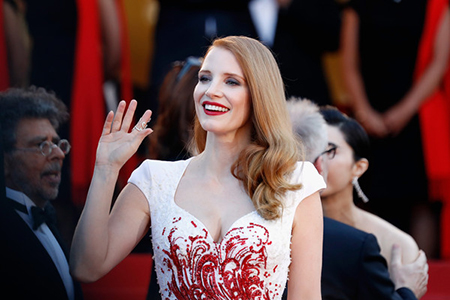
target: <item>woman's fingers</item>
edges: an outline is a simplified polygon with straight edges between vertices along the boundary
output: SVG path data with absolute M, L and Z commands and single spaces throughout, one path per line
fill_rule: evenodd
M 137 101 L 132 99 L 125 113 L 126 106 L 126 102 L 123 100 L 119 102 L 116 112 L 109 112 L 106 118 L 103 129 L 102 135 L 104 135 L 115 132 L 120 131 L 127 133 L 129 130 L 133 121 L 134 114 L 136 110 L 137 105 Z M 151 119 L 152 111 L 147 109 L 134 127 L 133 130 L 137 132 L 141 132 L 147 128 L 147 124 Z M 153 131 L 151 130 L 145 134 L 147 135 Z
M 133 99 L 130 103 L 127 110 L 124 118 L 122 123 L 121 130 L 125 132 L 128 132 L 131 124 L 133 120 L 133 118 L 137 105 L 137 101 Z
M 122 101 L 120 101 L 116 111 L 112 125 L 111 132 L 115 132 L 120 130 L 122 125 L 122 120 L 126 105 L 126 103 L 123 99 Z
M 151 114 L 152 114 L 151 110 L 146 110 L 133 129 L 135 131 L 140 132 L 146 129 L 147 128 L 147 124 L 151 119 Z
M 110 133 L 111 131 L 111 125 L 114 118 L 114 112 L 112 111 L 110 111 L 107 115 L 102 132 L 102 135 L 105 135 Z

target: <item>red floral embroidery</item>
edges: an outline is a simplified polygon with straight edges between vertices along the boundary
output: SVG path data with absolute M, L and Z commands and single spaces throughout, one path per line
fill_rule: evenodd
M 186 237 L 174 237 L 178 229 L 176 226 L 171 229 L 168 238 L 170 245 L 170 250 L 164 250 L 165 258 L 163 259 L 165 267 L 161 271 L 168 271 L 172 278 L 168 282 L 168 288 L 177 299 L 215 299 L 246 300 L 250 299 L 269 300 L 269 292 L 261 278 L 269 276 L 266 269 L 267 255 L 266 246 L 269 242 L 269 233 L 266 228 L 257 224 L 251 223 L 245 227 L 234 228 L 228 232 L 220 243 L 208 241 L 208 232 L 204 229 L 204 235 Z

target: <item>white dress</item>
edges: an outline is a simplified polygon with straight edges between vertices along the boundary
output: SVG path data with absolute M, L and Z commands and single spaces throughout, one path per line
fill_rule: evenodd
M 286 193 L 282 217 L 277 220 L 268 221 L 261 217 L 255 210 L 236 220 L 220 242 L 215 242 L 203 223 L 174 202 L 175 191 L 191 159 L 173 162 L 146 160 L 132 174 L 129 181 L 138 187 L 146 197 L 151 208 L 151 226 L 155 265 L 162 299 L 243 299 L 281 299 L 287 279 L 290 262 L 290 245 L 292 226 L 296 207 L 304 198 L 325 187 L 325 183 L 312 164 L 299 162 L 291 177 L 291 182 L 302 183 L 303 187 L 298 191 Z

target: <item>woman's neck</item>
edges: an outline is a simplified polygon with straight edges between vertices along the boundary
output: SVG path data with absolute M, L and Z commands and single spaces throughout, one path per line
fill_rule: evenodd
M 230 171 L 232 166 L 238 158 L 241 152 L 249 143 L 249 141 L 245 141 L 241 139 L 232 141 L 222 139 L 208 136 L 204 150 L 198 157 L 197 161 L 204 171 L 205 175 L 222 177 L 226 175 L 231 175 Z
M 355 227 L 358 221 L 359 216 L 358 209 L 353 202 L 353 188 L 351 185 L 339 192 L 325 197 L 322 196 L 322 204 L 324 213 L 324 217 L 325 216 L 349 225 Z

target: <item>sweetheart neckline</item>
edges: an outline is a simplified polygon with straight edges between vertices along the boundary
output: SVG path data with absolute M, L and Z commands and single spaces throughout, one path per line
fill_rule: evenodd
M 204 223 L 204 222 L 199 219 L 191 213 L 177 204 L 175 201 L 175 197 L 177 193 L 180 183 L 185 174 L 186 171 L 194 157 L 190 157 L 192 158 L 187 159 L 183 165 L 180 171 L 179 177 L 177 181 L 176 185 L 171 197 L 171 204 L 184 213 L 184 214 L 189 216 L 193 221 L 197 221 L 205 230 L 207 235 L 212 241 L 216 245 L 220 245 L 227 235 L 235 228 L 235 224 L 241 220 L 255 213 L 257 213 L 256 209 L 246 214 L 245 214 L 233 221 L 227 231 L 222 236 L 219 241 L 215 241 L 210 231 Z M 223 233 L 223 228 L 221 228 L 221 229 Z
M 258 211 L 254 210 L 236 219 L 230 226 L 223 236 L 218 241 L 214 240 L 214 239 L 210 231 L 203 222 L 191 213 L 178 205 L 173 198 L 172 205 L 173 205 L 179 210 L 189 217 L 192 221 L 199 223 L 203 228 L 205 231 L 208 238 L 216 245 L 221 245 L 222 243 L 229 234 L 229 233 L 233 231 L 233 229 L 238 228 L 238 227 L 234 225 L 243 219 L 244 219 L 257 212 Z

